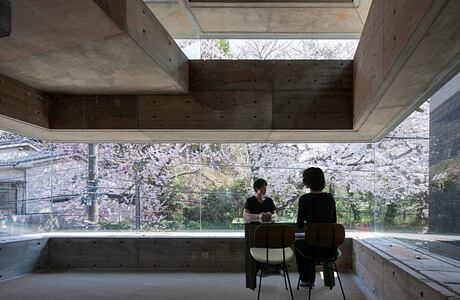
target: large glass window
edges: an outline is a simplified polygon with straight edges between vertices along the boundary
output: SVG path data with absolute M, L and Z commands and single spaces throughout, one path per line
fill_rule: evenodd
M 241 220 L 245 199 L 253 194 L 252 183 L 256 178 L 263 178 L 269 182 L 267 195 L 274 199 L 280 220 L 295 221 L 299 196 L 308 191 L 302 185 L 301 173 L 308 166 L 322 167 L 327 177 L 326 190 L 333 194 L 337 203 L 339 221 L 352 231 L 389 230 L 423 232 L 427 230 L 428 206 L 429 103 L 425 103 L 386 137 L 377 143 L 238 144 L 100 144 L 96 145 L 49 143 L 2 131 L 2 150 L 11 153 L 10 158 L 3 160 L 0 175 L 3 181 L 8 182 L 21 178 L 24 198 L 20 202 L 21 210 L 14 210 L 15 205 L 2 211 L 2 231 L 11 234 L 19 231 L 94 230 L 205 231 L 242 229 Z M 9 185 L 8 193 L 2 194 L 3 203 L 9 203 L 19 193 Z M 26 155 L 15 155 L 21 151 L 11 140 L 20 140 L 22 145 L 32 145 Z M 17 218 L 8 218 L 13 213 Z M 90 147 L 93 155 L 89 155 Z

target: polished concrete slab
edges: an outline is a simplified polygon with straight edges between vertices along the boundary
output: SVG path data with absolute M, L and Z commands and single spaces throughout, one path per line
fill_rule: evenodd
M 179 273 L 165 272 L 146 272 L 135 270 L 137 271 L 81 271 L 37 273 L 6 281 L 0 283 L 1 300 L 20 299 L 48 300 L 55 299 L 159 299 L 165 300 L 172 299 L 257 299 L 257 292 L 245 288 L 245 278 L 243 273 L 201 273 L 183 272 Z M 265 300 L 284 299 L 290 299 L 289 291 L 285 291 L 283 277 L 274 275 L 262 279 L 261 299 Z M 340 273 L 347 298 L 356 300 L 368 299 L 359 288 L 355 277 L 351 271 Z M 315 289 L 311 292 L 314 299 L 342 299 L 339 285 L 332 290 L 323 286 L 318 273 Z M 295 299 L 305 299 L 308 295 L 308 289 L 296 290 L 297 274 L 291 274 L 291 281 Z

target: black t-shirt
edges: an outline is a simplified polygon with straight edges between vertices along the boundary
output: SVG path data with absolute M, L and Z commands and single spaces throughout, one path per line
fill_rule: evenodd
M 299 200 L 299 204 L 297 221 L 297 225 L 299 228 L 303 228 L 304 224 L 308 225 L 312 223 L 337 223 L 336 212 L 336 208 L 334 199 L 331 194 L 327 193 L 309 193 L 301 196 Z
M 272 199 L 266 196 L 264 200 L 261 204 L 254 195 L 253 197 L 247 198 L 244 208 L 248 210 L 252 214 L 259 214 L 263 212 L 268 212 L 273 213 L 277 209 L 276 208 Z

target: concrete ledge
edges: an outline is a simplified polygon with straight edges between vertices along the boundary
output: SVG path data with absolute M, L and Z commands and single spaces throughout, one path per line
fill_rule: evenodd
M 457 299 L 460 295 L 460 263 L 456 261 L 426 253 L 409 245 L 391 238 L 373 237 L 375 238 L 353 239 L 353 270 L 364 282 L 376 299 Z
M 0 281 L 2 281 L 18 277 L 34 272 L 46 271 L 48 264 L 48 245 L 47 243 L 48 239 L 43 237 L 38 236 L 34 238 L 28 238 L 0 239 Z
M 97 269 L 147 269 L 153 271 L 190 271 L 244 272 L 244 234 L 240 232 L 223 232 L 193 233 L 181 232 L 174 233 L 130 232 L 110 232 L 106 233 L 96 232 L 54 233 L 30 235 L 17 237 L 8 237 L 0 239 L 0 281 L 43 270 Z M 352 269 L 352 239 L 348 237 L 341 247 L 342 256 L 337 262 L 339 269 Z M 289 266 L 292 271 L 296 270 L 296 261 L 291 261 Z
M 244 237 L 213 236 L 208 237 L 183 236 L 130 237 L 54 237 L 49 239 L 49 269 L 115 269 L 124 268 L 166 270 L 203 271 L 244 272 Z M 348 238 L 341 248 L 342 256 L 338 261 L 338 267 L 342 269 L 351 269 L 352 240 Z M 296 265 L 294 260 L 288 265 L 294 270 Z

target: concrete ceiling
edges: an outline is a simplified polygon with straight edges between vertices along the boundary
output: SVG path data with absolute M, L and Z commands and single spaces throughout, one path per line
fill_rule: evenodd
M 141 0 L 12 0 L 11 36 L 0 38 L 0 128 L 18 132 L 49 140 L 81 142 L 159 142 L 163 141 L 238 142 L 376 141 L 383 137 L 460 70 L 460 0 L 414 0 L 396 1 L 374 0 L 369 10 L 370 1 L 365 0 L 253 1 L 227 1 L 219 0 L 148 2 Z M 201 37 L 227 38 L 232 37 L 262 38 L 273 37 L 346 37 L 362 35 L 353 61 L 325 60 L 247 61 L 189 61 L 172 38 Z M 1 21 L 0 30 L 6 30 L 8 25 Z
M 25 83 L 34 88 L 47 92 L 76 93 L 141 93 L 174 92 L 178 93 L 187 91 L 187 58 L 150 11 L 139 1 L 130 1 L 124 2 L 116 0 L 106 2 L 99 0 L 55 1 L 13 0 L 12 5 L 12 35 L 0 39 L 0 73 Z
M 237 1 L 209 0 L 144 0 L 148 6 L 173 38 L 180 39 L 207 38 L 248 38 L 252 39 L 271 38 L 359 38 L 361 34 L 372 0 L 321 0 L 255 1 L 241 0 Z

